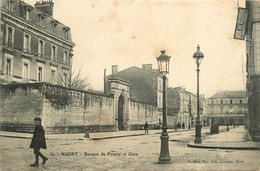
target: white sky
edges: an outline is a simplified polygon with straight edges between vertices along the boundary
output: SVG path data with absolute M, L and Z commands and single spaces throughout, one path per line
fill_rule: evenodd
M 245 89 L 245 84 L 243 84 L 242 65 L 242 55 L 244 59 L 244 69 L 245 67 L 245 42 L 240 40 L 234 40 L 233 37 L 237 14 L 237 0 L 54 0 L 54 18 L 71 28 L 73 41 L 76 45 L 74 48 L 73 69 L 81 67 L 84 75 L 88 76 L 92 84 L 93 89 L 99 90 L 103 90 L 103 81 L 104 69 L 107 69 L 107 75 L 111 74 L 111 65 L 118 65 L 119 71 L 133 66 L 142 67 L 142 64 L 153 64 L 153 68 L 157 68 L 157 63 L 156 59 L 160 54 L 160 50 L 166 50 L 166 54 L 172 57 L 170 63 L 169 86 L 173 87 L 185 85 L 186 90 L 196 93 L 196 66 L 195 61 L 192 56 L 199 44 L 204 55 L 204 59 L 201 64 L 200 81 L 200 93 L 210 97 L 219 90 L 241 90 Z M 239 0 L 239 7 L 245 7 L 245 0 Z M 37 0 L 24 0 L 32 6 Z

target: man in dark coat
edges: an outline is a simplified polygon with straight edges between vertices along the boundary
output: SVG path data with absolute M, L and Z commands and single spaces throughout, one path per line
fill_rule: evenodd
M 145 132 L 146 133 L 148 134 L 148 122 L 146 122 L 144 126 Z
M 30 165 L 32 166 L 30 167 L 38 167 L 39 165 L 39 160 L 38 162 L 39 155 L 42 158 L 43 162 L 42 164 L 44 165 L 48 159 L 48 158 L 41 154 L 40 149 L 47 149 L 46 144 L 45 136 L 45 132 L 42 126 L 41 125 L 41 120 L 40 118 L 36 118 L 34 119 L 35 127 L 32 140 L 30 146 L 30 148 L 34 148 L 35 159 L 35 163 Z

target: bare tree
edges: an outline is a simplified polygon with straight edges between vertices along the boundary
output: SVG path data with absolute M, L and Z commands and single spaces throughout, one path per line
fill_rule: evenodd
M 79 90 L 86 90 L 90 89 L 90 82 L 88 78 L 89 77 L 86 77 L 82 76 L 82 72 L 81 67 L 77 72 L 74 70 L 67 75 L 68 74 L 63 74 L 63 75 L 59 73 L 58 76 L 57 80 L 57 84 L 60 85 L 71 88 Z

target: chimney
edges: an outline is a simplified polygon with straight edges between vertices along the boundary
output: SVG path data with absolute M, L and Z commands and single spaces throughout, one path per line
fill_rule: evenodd
M 52 17 L 53 17 L 53 10 L 54 2 L 53 4 L 52 0 L 40 0 L 42 1 L 37 1 L 35 5 L 34 4 L 35 8 L 36 8 L 49 15 Z
M 142 64 L 142 69 L 145 70 L 152 70 L 152 64 Z
M 119 72 L 118 71 L 118 66 L 116 65 L 112 65 L 112 74 Z

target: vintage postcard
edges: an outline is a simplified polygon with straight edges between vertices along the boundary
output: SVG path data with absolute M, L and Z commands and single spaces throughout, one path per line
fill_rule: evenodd
M 120 170 L 260 170 L 260 139 L 259 86 L 260 62 L 260 1 L 246 0 L 1 0 L 0 63 L 0 170 Z

